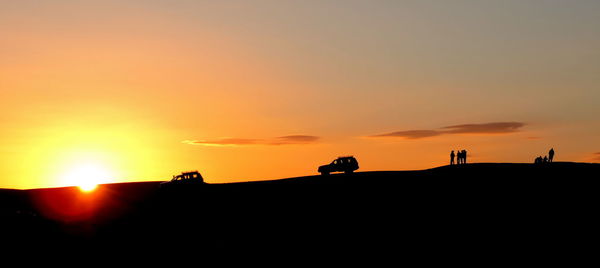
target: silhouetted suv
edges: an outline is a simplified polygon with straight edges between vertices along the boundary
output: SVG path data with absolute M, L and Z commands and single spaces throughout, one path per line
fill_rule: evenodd
M 190 172 L 183 172 L 182 174 L 173 176 L 172 180 L 167 182 L 163 182 L 159 185 L 162 187 L 172 186 L 179 185 L 197 185 L 204 184 L 204 182 L 203 178 L 199 172 L 197 171 L 192 171 Z
M 327 175 L 332 172 L 340 172 L 351 173 L 359 168 L 357 160 L 352 156 L 347 156 L 345 157 L 339 157 L 331 163 L 326 165 L 323 165 L 318 168 L 318 172 L 323 175 Z

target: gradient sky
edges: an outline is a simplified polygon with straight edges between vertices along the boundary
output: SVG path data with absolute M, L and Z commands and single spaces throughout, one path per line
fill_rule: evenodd
M 328 163 L 339 155 L 356 155 L 362 170 L 393 170 L 422 169 L 447 164 L 450 149 L 468 149 L 471 162 L 531 162 L 554 146 L 558 161 L 600 162 L 600 0 L 520 0 L 386 1 L 175 1 L 171 0 L 119 1 L 0 1 L 0 188 L 50 187 L 77 184 L 67 175 L 84 166 L 98 167 L 110 175 L 105 182 L 165 180 L 184 170 L 199 170 L 208 182 L 227 182 L 278 178 L 316 174 L 317 165 Z

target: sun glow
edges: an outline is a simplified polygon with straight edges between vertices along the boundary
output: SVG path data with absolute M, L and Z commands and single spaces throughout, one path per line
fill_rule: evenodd
M 103 183 L 107 183 L 111 177 L 110 172 L 105 168 L 99 165 L 95 164 L 82 164 L 74 167 L 65 174 L 63 179 L 64 179 L 66 185 L 71 185 L 79 187 L 81 191 L 88 192 L 92 191 L 96 188 L 98 184 Z
M 78 186 L 81 191 L 86 192 L 90 192 L 94 190 L 99 185 L 92 182 L 86 182 Z

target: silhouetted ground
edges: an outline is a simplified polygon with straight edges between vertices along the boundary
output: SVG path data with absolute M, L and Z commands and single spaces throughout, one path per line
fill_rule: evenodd
M 594 252 L 598 236 L 598 199 L 600 164 L 566 163 L 552 163 L 543 165 L 523 164 L 471 164 L 460 166 L 447 166 L 421 171 L 388 171 L 303 177 L 259 182 L 197 185 L 159 188 L 159 182 L 129 183 L 102 185 L 92 193 L 82 193 L 75 188 L 20 190 L 0 190 L 1 242 L 25 247 L 31 246 L 51 248 L 65 245 L 75 248 L 99 248 L 121 252 L 133 249 L 154 252 L 192 252 L 197 255 L 249 253 L 264 254 L 290 253 L 305 256 L 317 254 L 343 254 L 349 258 L 372 253 L 428 263 L 486 259 L 488 263 L 513 263 L 522 256 L 530 260 L 567 257 L 572 261 Z

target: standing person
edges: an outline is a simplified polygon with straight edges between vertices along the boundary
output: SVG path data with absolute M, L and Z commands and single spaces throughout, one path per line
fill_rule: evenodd
M 466 150 L 462 150 L 462 158 L 463 164 L 466 164 L 467 162 L 467 152 Z
M 462 164 L 463 162 L 463 155 L 461 151 L 459 150 L 457 150 L 457 164 Z
M 549 159 L 548 157 L 549 162 L 553 162 L 554 154 L 555 153 L 552 147 L 549 152 Z
M 454 165 L 455 154 L 454 150 L 452 150 L 450 156 L 450 165 Z

